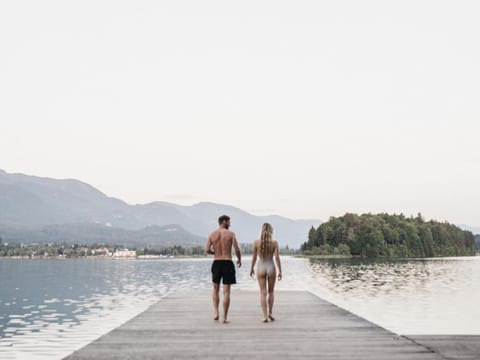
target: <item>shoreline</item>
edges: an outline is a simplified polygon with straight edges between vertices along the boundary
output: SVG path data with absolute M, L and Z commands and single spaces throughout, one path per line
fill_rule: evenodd
M 40 256 L 32 257 L 24 256 L 26 257 L 18 256 L 0 256 L 0 260 L 3 259 L 26 260 L 69 260 L 88 259 L 111 260 L 162 260 L 181 259 L 185 259 L 208 258 L 208 256 L 204 256 L 196 255 L 194 256 L 180 255 L 170 256 L 158 256 L 145 258 L 139 257 L 124 257 L 102 256 L 90 256 L 68 257 L 57 256 L 52 257 L 48 257 Z
M 424 260 L 437 259 L 457 257 L 459 258 L 480 256 L 480 252 L 475 253 L 477 254 L 471 255 L 466 255 L 446 256 L 424 257 L 378 257 L 372 258 L 364 257 L 364 258 L 356 256 L 348 255 L 306 255 L 300 254 L 291 256 L 299 258 L 318 259 L 348 259 L 371 260 Z
M 176 255 L 158 256 L 154 255 L 147 257 L 138 256 L 132 257 L 94 256 L 65 257 L 61 256 L 48 257 L 40 256 L 31 257 L 27 256 L 0 256 L 0 260 L 8 259 L 13 260 L 72 260 L 87 259 L 110 260 L 163 260 L 186 259 L 208 259 L 209 255 Z M 348 259 L 371 260 L 427 260 L 457 257 L 459 258 L 480 256 L 480 252 L 478 252 L 474 255 L 443 256 L 431 257 L 386 257 L 364 258 L 348 255 L 314 255 L 292 254 L 286 254 L 280 256 L 285 257 L 312 259 Z M 251 254 L 242 254 L 245 256 L 251 256 Z
M 296 254 L 298 255 L 293 255 L 293 257 L 301 258 L 316 259 L 350 259 L 354 258 L 353 256 L 349 255 L 310 255 Z

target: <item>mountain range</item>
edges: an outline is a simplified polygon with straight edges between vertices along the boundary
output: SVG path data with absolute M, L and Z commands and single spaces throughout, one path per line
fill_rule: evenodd
M 480 227 L 476 226 L 471 226 L 463 224 L 459 224 L 458 227 L 462 228 L 461 229 L 470 231 L 474 234 L 480 234 Z
M 282 246 L 297 248 L 307 239 L 308 231 L 312 225 L 316 227 L 322 222 L 317 219 L 294 220 L 277 215 L 257 216 L 232 206 L 208 202 L 202 202 L 189 206 L 160 201 L 143 204 L 129 204 L 119 199 L 108 196 L 87 183 L 74 179 L 57 179 L 0 171 L 0 235 L 3 241 L 30 242 L 41 242 L 96 243 L 158 246 L 181 245 L 196 245 L 203 244 L 208 234 L 218 226 L 217 219 L 220 215 L 225 214 L 231 217 L 231 228 L 241 243 L 249 243 L 258 238 L 262 223 L 268 222 L 273 225 L 276 237 Z

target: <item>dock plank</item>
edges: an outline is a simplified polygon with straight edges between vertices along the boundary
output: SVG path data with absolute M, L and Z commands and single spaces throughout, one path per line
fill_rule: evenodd
M 92 359 L 290 359 L 346 359 L 364 360 L 384 359 L 393 360 L 446 359 L 440 353 L 407 338 L 393 333 L 347 311 L 306 291 L 284 291 L 276 293 L 274 312 L 277 321 L 266 323 L 261 322 L 262 317 L 258 292 L 237 290 L 233 289 L 229 319 L 232 323 L 226 324 L 213 320 L 213 315 L 210 292 L 176 293 L 165 298 L 134 318 L 67 357 L 68 360 Z
M 480 335 L 407 335 L 406 337 L 441 354 L 448 360 L 480 360 Z

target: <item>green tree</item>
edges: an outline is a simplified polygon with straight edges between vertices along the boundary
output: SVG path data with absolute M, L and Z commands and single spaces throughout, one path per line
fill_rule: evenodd
M 341 217 L 331 217 L 328 222 L 321 224 L 317 229 L 311 228 L 308 235 L 308 240 L 302 246 L 302 252 L 327 253 L 337 253 L 342 249 L 347 249 L 341 245 L 346 245 L 353 256 L 370 257 L 384 256 L 401 257 L 449 256 L 474 255 L 476 243 L 472 233 L 461 229 L 454 225 L 444 222 L 439 222 L 431 220 L 427 222 L 420 213 L 415 217 L 407 217 L 403 214 L 393 215 L 384 213 L 378 214 L 364 214 L 360 215 L 348 213 Z

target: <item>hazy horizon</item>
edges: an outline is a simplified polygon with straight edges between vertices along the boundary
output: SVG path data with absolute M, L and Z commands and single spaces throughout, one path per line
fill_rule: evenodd
M 243 211 L 246 211 L 251 214 L 257 216 L 285 216 L 279 213 L 274 213 L 256 214 L 231 204 L 225 203 L 214 202 L 207 199 L 198 201 L 191 203 L 181 203 L 173 201 L 161 200 L 153 200 L 141 203 L 137 203 L 129 202 L 122 198 L 114 197 L 119 200 L 123 201 L 129 205 L 145 205 L 151 203 L 159 202 L 163 202 L 170 203 L 175 205 L 190 206 L 198 205 L 202 203 L 207 203 L 230 207 L 230 206 L 235 207 Z M 476 224 L 456 223 L 457 226 L 461 226 L 468 227 L 475 230 L 476 232 L 480 232 L 480 227 Z M 312 220 L 324 222 L 328 221 L 331 215 L 326 218 L 289 218 L 295 220 Z M 80 181 L 86 183 L 80 179 L 68 178 L 54 178 L 47 176 L 40 178 L 44 178 L 56 180 L 73 180 Z M 427 221 L 432 220 L 442 221 L 446 221 L 453 224 L 449 219 L 443 219 L 425 218 L 424 214 L 421 214 L 423 218 Z M 6 171 L 7 174 L 16 175 L 20 175 L 35 176 L 37 175 L 31 174 L 11 172 Z M 415 217 L 419 214 L 409 214 L 403 213 L 404 216 L 409 217 Z M 101 192 L 108 197 L 112 197 L 109 193 Z M 0 172 L 5 171 L 5 169 L 0 168 Z M 335 216 L 341 216 L 346 214 L 339 214 Z M 398 215 L 401 213 L 389 213 Z M 87 183 L 85 184 L 92 185 Z
M 326 219 L 349 212 L 423 214 L 424 218 L 480 226 L 477 206 L 480 202 L 480 152 L 477 140 L 480 129 L 480 48 L 476 45 L 480 27 L 477 17 L 480 4 L 474 1 L 409 1 L 398 3 L 375 1 L 342 1 L 333 3 L 265 1 L 234 3 L 215 1 L 156 2 L 143 0 L 134 2 L 115 1 L 68 3 L 60 1 L 0 3 L 0 127 L 0 168 L 8 172 L 58 178 L 73 178 L 89 183 L 105 193 L 133 204 L 166 201 L 187 205 L 204 201 L 233 205 L 256 215 L 275 214 L 297 219 Z

